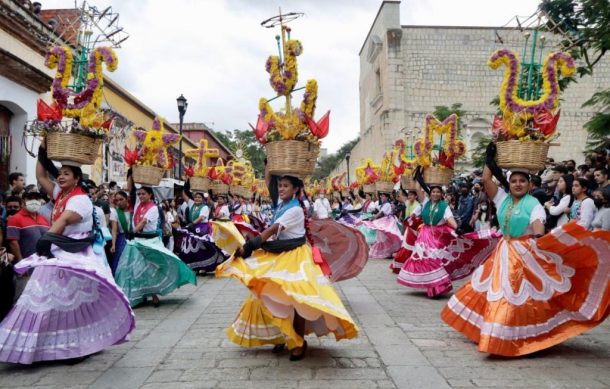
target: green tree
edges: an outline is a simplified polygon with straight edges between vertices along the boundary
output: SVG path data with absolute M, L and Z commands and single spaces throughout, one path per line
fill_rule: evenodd
M 313 174 L 312 177 L 313 180 L 318 180 L 328 178 L 333 170 L 345 159 L 346 154 L 352 150 L 359 141 L 361 139 L 357 138 L 350 141 L 341 146 L 335 153 L 331 154 L 324 158 L 319 161 Z
M 492 140 L 491 134 L 490 136 L 484 136 L 479 139 L 476 145 L 472 151 L 472 162 L 473 166 L 477 168 L 481 168 L 484 166 L 485 162 L 486 153 L 486 149 L 488 145 Z
M 570 54 L 577 59 L 582 60 L 582 65 L 577 68 L 577 72 L 581 77 L 592 74 L 595 66 L 602 60 L 610 48 L 610 2 L 606 0 L 543 0 L 539 6 L 540 10 L 546 15 L 548 20 L 547 29 L 551 31 L 562 33 L 564 40 L 563 47 L 570 48 Z M 590 135 L 588 145 L 589 150 L 597 148 L 607 143 L 610 136 L 610 87 L 594 94 L 588 101 L 584 103 L 582 107 L 595 107 L 598 111 L 584 126 Z

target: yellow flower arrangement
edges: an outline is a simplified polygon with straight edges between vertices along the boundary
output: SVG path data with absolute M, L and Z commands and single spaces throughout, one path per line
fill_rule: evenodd
M 371 158 L 367 158 L 362 161 L 362 165 L 355 168 L 357 182 L 361 185 L 373 184 L 378 180 L 381 174 L 381 165 L 374 163 Z

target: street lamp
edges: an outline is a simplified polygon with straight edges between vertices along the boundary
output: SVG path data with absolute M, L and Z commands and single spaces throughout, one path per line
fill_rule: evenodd
M 350 179 L 349 162 L 351 157 L 351 153 L 349 150 L 345 156 L 346 163 L 347 167 L 347 180 L 348 188 L 350 185 Z
M 179 132 L 180 136 L 179 145 L 179 169 L 178 178 L 181 179 L 182 177 L 182 169 L 183 171 L 182 162 L 182 146 L 183 124 L 183 119 L 186 112 L 188 106 L 187 99 L 181 94 L 177 99 L 177 105 L 179 113 Z

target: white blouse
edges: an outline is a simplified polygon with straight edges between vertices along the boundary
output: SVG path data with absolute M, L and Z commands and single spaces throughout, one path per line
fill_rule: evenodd
M 278 240 L 299 238 L 305 236 L 306 233 L 305 228 L 305 220 L 302 208 L 300 207 L 294 207 L 289 209 L 281 216 L 275 220 L 274 224 L 279 224 L 280 228 L 279 233 L 275 236 Z
M 70 198 L 67 202 L 65 207 L 65 211 L 71 211 L 81 216 L 81 221 L 66 226 L 62 234 L 62 235 L 67 236 L 87 234 L 93 229 L 93 204 L 88 195 L 77 195 Z M 53 190 L 53 198 L 57 199 L 58 195 L 60 194 L 61 190 L 58 184 L 55 184 Z M 103 213 L 102 215 L 98 215 L 98 217 L 103 217 Z
M 560 216 L 557 222 L 558 227 L 568 222 L 570 218 L 564 212 L 569 206 L 571 195 L 564 195 L 556 206 L 551 206 L 549 209 L 549 213 L 554 216 Z
M 144 233 L 152 232 L 156 232 L 158 228 L 159 214 L 159 210 L 156 204 L 152 204 L 154 205 L 148 210 L 144 216 L 144 219 L 146 219 L 146 223 L 141 232 Z M 136 200 L 134 211 L 134 215 L 140 204 L 140 200 Z M 132 221 L 132 227 L 135 231 L 135 217 Z

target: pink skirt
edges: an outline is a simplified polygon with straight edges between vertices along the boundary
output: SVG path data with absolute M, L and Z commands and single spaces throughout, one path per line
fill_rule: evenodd
M 448 292 L 452 289 L 451 281 L 467 277 L 485 260 L 498 243 L 502 235 L 493 230 L 475 232 L 457 236 L 451 227 L 445 224 L 440 226 L 431 226 L 425 225 L 420 231 L 414 246 L 412 255 L 406 260 L 399 273 L 397 281 L 402 285 L 413 288 L 427 289 L 429 298 Z
M 362 222 L 362 225 L 369 229 L 376 231 L 376 242 L 370 247 L 369 256 L 371 258 L 391 258 L 394 253 L 398 251 L 401 245 L 402 238 L 402 234 L 398 226 L 397 219 L 392 215 L 375 220 Z
M 419 217 L 409 218 L 404 224 L 405 230 L 403 237 L 401 248 L 394 254 L 394 258 L 389 268 L 395 273 L 398 274 L 406 260 L 411 256 L 414 249 L 418 234 L 418 230 L 424 221 Z

